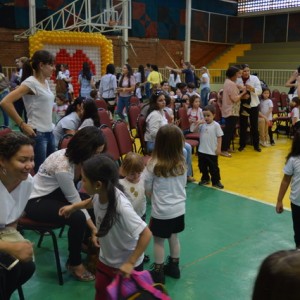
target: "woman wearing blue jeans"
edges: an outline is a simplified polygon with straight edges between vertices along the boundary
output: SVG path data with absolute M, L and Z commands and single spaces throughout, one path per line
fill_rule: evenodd
M 34 153 L 35 166 L 34 171 L 37 172 L 39 167 L 50 154 L 55 151 L 54 138 L 52 132 L 53 127 L 52 120 L 52 112 L 55 95 L 51 92 L 47 79 L 52 75 L 54 68 L 53 63 L 55 58 L 47 51 L 41 50 L 35 52 L 30 61 L 26 61 L 23 66 L 23 81 L 20 86 L 6 96 L 1 102 L 1 106 L 16 123 L 25 134 L 31 137 L 35 140 Z M 28 120 L 26 124 L 17 112 L 14 106 L 14 102 L 23 97 L 24 103 L 27 112 Z
M 122 120 L 125 120 L 125 117 L 123 113 L 124 108 L 126 107 L 126 113 L 128 113 L 129 106 L 130 102 L 130 98 L 135 88 L 136 83 L 131 66 L 129 64 L 125 64 L 122 69 L 122 75 L 119 81 L 118 87 L 117 90 L 119 94 L 117 106 L 117 112 L 119 116 Z

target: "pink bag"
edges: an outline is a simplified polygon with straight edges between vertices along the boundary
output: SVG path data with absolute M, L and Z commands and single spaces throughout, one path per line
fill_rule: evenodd
M 162 284 L 154 284 L 153 280 L 149 271 L 143 271 L 139 272 L 134 270 L 129 278 L 123 278 L 123 275 L 118 274 L 113 281 L 107 288 L 108 299 L 111 300 L 139 299 L 147 300 L 153 299 L 170 300 L 172 299 L 168 296 L 164 287 Z

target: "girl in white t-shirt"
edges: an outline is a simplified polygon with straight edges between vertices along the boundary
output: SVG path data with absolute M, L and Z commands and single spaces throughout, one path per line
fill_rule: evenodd
M 259 107 L 259 111 L 258 126 L 260 138 L 260 144 L 264 147 L 268 146 L 267 145 L 267 137 L 269 134 L 270 143 L 273 147 L 275 144 L 273 137 L 272 126 L 272 121 L 273 115 L 272 117 L 273 103 L 271 99 L 270 100 L 271 93 L 270 89 L 266 88 L 264 88 L 262 94 L 261 99 Z
M 300 127 L 300 120 L 299 115 L 300 101 L 298 97 L 294 97 L 291 101 L 291 104 L 290 104 L 292 108 L 291 114 L 291 118 L 294 131 L 299 129 Z
M 95 245 L 100 246 L 99 260 L 97 265 L 96 280 L 95 286 L 96 290 L 95 300 L 107 300 L 106 288 L 112 281 L 119 270 L 127 276 L 131 273 L 133 269 L 141 271 L 143 268 L 143 254 L 151 238 L 151 233 L 147 225 L 135 212 L 132 205 L 123 192 L 119 182 L 118 168 L 115 162 L 108 156 L 104 154 L 99 154 L 84 162 L 82 169 L 82 181 L 84 190 L 90 195 L 94 195 L 92 199 L 82 201 L 79 203 L 66 206 L 60 209 L 60 215 L 68 216 L 76 210 L 93 206 L 96 220 L 96 225 L 98 232 L 93 232 L 92 239 Z
M 199 130 L 199 125 L 205 123 L 203 115 L 202 110 L 200 107 L 201 100 L 199 95 L 194 95 L 190 97 L 190 106 L 192 106 L 188 109 L 187 113 L 190 125 L 190 132 L 198 132 Z
M 283 199 L 288 188 L 291 183 L 290 194 L 291 208 L 293 224 L 294 232 L 294 238 L 295 244 L 297 249 L 300 249 L 300 194 L 300 132 L 299 130 L 294 133 L 294 137 L 290 153 L 288 154 L 286 163 L 284 169 L 284 174 L 277 197 L 276 212 L 280 214 L 284 211 L 283 203 Z
M 153 152 L 150 160 L 145 170 L 145 186 L 146 192 L 151 198 L 152 209 L 151 212 L 150 228 L 154 237 L 154 258 L 155 262 L 151 274 L 155 282 L 165 283 L 165 274 L 175 278 L 180 278 L 179 262 L 180 252 L 180 245 L 177 233 L 184 231 L 184 222 L 186 193 L 185 191 L 187 168 L 183 153 L 184 139 L 182 132 L 177 125 L 169 124 L 161 127 L 157 133 Z M 165 238 L 169 241 L 170 255 L 168 258 L 168 263 L 164 265 L 165 254 L 164 247 Z

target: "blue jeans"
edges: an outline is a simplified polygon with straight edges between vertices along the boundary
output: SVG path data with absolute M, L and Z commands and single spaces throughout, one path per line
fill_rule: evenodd
M 202 105 L 203 108 L 208 105 L 208 96 L 210 92 L 210 88 L 206 87 L 206 88 L 201 89 L 200 93 Z
M 8 115 L 5 110 L 1 107 L 0 106 L 3 116 L 4 124 L 2 125 L 9 126 L 9 119 Z M 4 97 L 9 94 L 9 90 L 7 89 L 0 93 L 0 103 Z
M 37 173 L 40 166 L 50 154 L 52 154 L 55 150 L 55 144 L 54 140 L 55 140 L 52 132 L 41 132 L 37 131 L 36 133 L 36 137 L 34 137 L 35 142 L 34 151 L 34 155 L 35 155 L 34 159 L 35 165 L 34 169 L 35 173 Z
M 132 96 L 124 97 L 119 96 L 117 106 L 117 113 L 122 120 L 125 120 L 125 116 L 123 115 L 123 111 L 126 106 L 126 111 L 128 114 L 129 106 L 129 101 L 131 97 Z
M 192 148 L 190 144 L 186 143 L 185 144 L 183 150 L 183 154 L 185 158 L 187 166 L 187 176 L 193 176 L 192 163 Z M 153 151 L 155 143 L 153 142 L 149 142 L 148 140 L 147 145 L 147 152 L 150 153 Z

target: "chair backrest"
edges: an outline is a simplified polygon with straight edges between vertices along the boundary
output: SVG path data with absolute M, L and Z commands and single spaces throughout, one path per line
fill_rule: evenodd
M 289 101 L 288 94 L 286 92 L 281 92 L 280 96 L 281 108 L 284 109 L 288 110 L 288 105 L 289 107 L 288 103 Z
M 118 146 L 120 154 L 120 156 L 121 156 L 128 153 L 129 152 L 134 150 L 133 144 L 133 140 L 127 127 L 127 125 L 124 121 L 120 120 L 119 120 L 113 124 L 113 132 L 115 136 Z
M 142 114 L 141 113 L 138 117 L 137 122 L 137 126 L 138 138 L 140 139 L 140 143 L 141 147 L 140 146 L 140 150 L 145 156 L 147 153 L 146 142 L 144 138 L 146 123 L 146 117 Z
M 74 135 L 72 134 L 65 134 L 60 140 L 58 144 L 58 149 L 61 150 L 59 149 L 63 149 L 67 148 L 68 144 Z
M 273 108 L 272 113 L 273 115 L 277 115 L 277 117 L 279 112 L 278 103 L 278 99 L 276 98 L 271 98 L 271 99 L 273 103 Z
M 278 89 L 274 89 L 271 94 L 271 97 L 274 98 L 279 102 L 280 100 L 280 91 Z
M 101 99 L 102 100 L 97 99 L 99 100 L 95 100 L 95 105 L 96 103 L 97 108 L 102 108 L 106 110 L 108 109 L 107 102 L 106 104 L 105 100 Z
M 214 120 L 217 122 L 220 122 L 222 118 L 222 115 L 221 110 L 217 102 L 213 102 L 212 105 L 214 105 L 216 113 L 215 114 Z
M 141 110 L 140 106 L 134 105 L 130 105 L 129 108 L 128 114 L 129 128 L 132 135 L 132 130 L 137 128 L 137 119 L 141 111 Z
M 190 124 L 188 118 L 187 111 L 184 107 L 180 107 L 178 110 L 178 119 L 180 120 L 179 127 L 183 130 L 188 130 L 190 128 Z
M 131 104 L 129 105 L 139 105 L 140 103 L 140 102 L 139 98 L 135 96 L 131 96 L 130 99 L 129 103 Z
M 98 111 L 99 120 L 101 125 L 105 124 L 106 125 L 111 128 L 112 128 L 112 123 L 109 117 L 108 111 L 102 108 L 99 108 Z
M 120 160 L 120 154 L 117 142 L 113 132 L 112 129 L 105 124 L 104 124 L 100 126 L 100 130 L 101 130 L 106 139 L 107 145 L 106 153 L 107 153 L 112 156 L 114 160 L 119 162 Z
M 12 129 L 4 125 L 1 125 L 0 128 L 0 136 L 3 136 L 13 131 L 12 130 Z

